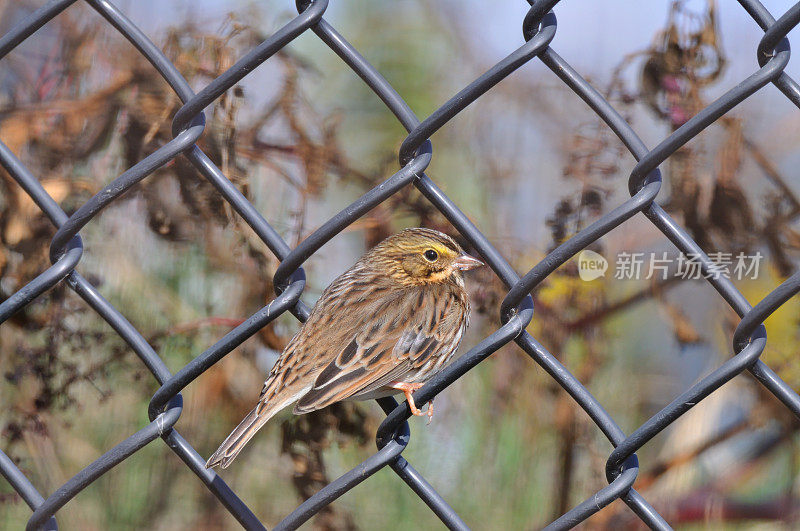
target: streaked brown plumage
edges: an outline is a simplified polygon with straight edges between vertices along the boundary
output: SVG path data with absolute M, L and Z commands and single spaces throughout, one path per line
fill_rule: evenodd
M 469 319 L 469 306 L 461 272 L 484 264 L 468 255 L 449 237 L 431 229 L 414 228 L 401 231 L 378 244 L 326 288 L 305 323 L 286 347 L 265 381 L 258 404 L 233 431 L 206 463 L 208 468 L 221 464 L 223 468 L 227 467 L 259 428 L 279 411 L 293 403 L 295 414 L 307 413 L 345 399 L 369 399 L 404 392 L 413 414 L 422 415 L 410 395 L 447 364 L 458 347 Z

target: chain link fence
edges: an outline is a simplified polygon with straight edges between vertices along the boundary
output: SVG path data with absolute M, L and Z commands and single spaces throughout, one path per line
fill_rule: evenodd
M 475 345 L 415 394 L 416 403 L 425 403 L 504 345 L 514 342 L 573 398 L 614 446 L 604 469 L 609 484 L 549 524 L 548 529 L 570 529 L 620 498 L 649 528 L 670 529 L 669 524 L 634 487 L 639 468 L 636 452 L 668 426 L 731 379 L 747 371 L 799 418 L 800 396 L 759 359 L 768 339 L 762 322 L 800 290 L 800 273 L 794 274 L 753 307 L 727 278 L 708 274 L 714 264 L 692 238 L 656 202 L 662 183 L 659 165 L 716 120 L 771 82 L 793 103 L 800 107 L 800 86 L 784 72 L 791 52 L 785 35 L 800 22 L 800 2 L 776 19 L 757 0 L 739 0 L 739 4 L 765 32 L 755 52 L 760 68 L 683 124 L 651 150 L 612 105 L 549 46 L 557 31 L 556 0 L 533 1 L 522 24 L 524 44 L 479 77 L 422 121 L 388 82 L 323 18 L 329 0 L 301 1 L 295 17 L 196 94 L 158 47 L 112 3 L 104 0 L 84 0 L 145 57 L 184 103 L 172 120 L 173 139 L 120 175 L 68 217 L 35 177 L 5 144 L 0 143 L 0 163 L 58 229 L 49 248 L 52 266 L 0 304 L 0 324 L 40 295 L 63 281 L 123 338 L 160 385 L 149 403 L 149 424 L 112 448 L 45 498 L 6 454 L 0 452 L 0 471 L 33 511 L 27 529 L 57 529 L 56 512 L 99 477 L 153 441 L 162 439 L 246 529 L 264 529 L 262 523 L 214 471 L 205 469 L 205 459 L 173 427 L 182 414 L 181 390 L 263 327 L 287 311 L 303 322 L 310 309 L 300 300 L 306 283 L 302 264 L 321 247 L 371 209 L 405 187 L 414 185 L 478 252 L 507 288 L 496 331 Z M 530 292 L 562 264 L 639 212 L 646 216 L 682 253 L 698 256 L 708 282 L 741 318 L 732 339 L 732 357 L 660 410 L 632 433 L 627 435 L 576 377 L 525 330 L 535 315 Z M 521 277 L 492 244 L 425 172 L 434 154 L 429 137 L 511 73 L 537 57 L 608 125 L 637 161 L 629 176 L 630 198 L 563 243 Z M 301 34 L 312 31 L 352 69 L 396 117 L 409 133 L 399 150 L 400 170 L 333 217 L 293 249 L 195 143 L 204 131 L 203 109 Z M 246 222 L 281 262 L 273 278 L 277 297 L 173 375 L 143 336 L 76 270 L 84 251 L 79 233 L 99 212 L 156 170 L 178 157 L 185 157 Z M 376 433 L 377 452 L 305 501 L 276 525 L 274 529 L 296 529 L 327 505 L 386 466 L 412 488 L 449 529 L 467 529 L 467 524 L 403 456 L 410 437 L 408 406 L 386 397 L 378 402 L 387 415 Z M 51 0 L 0 38 L 0 59 L 76 1 Z

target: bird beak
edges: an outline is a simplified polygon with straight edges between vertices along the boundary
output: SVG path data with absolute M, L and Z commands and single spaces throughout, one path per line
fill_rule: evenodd
M 465 254 L 458 257 L 454 262 L 454 267 L 462 271 L 466 271 L 486 265 L 483 262 L 471 256 Z

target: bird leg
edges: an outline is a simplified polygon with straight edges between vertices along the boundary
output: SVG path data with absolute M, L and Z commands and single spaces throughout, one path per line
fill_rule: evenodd
M 416 416 L 422 416 L 426 414 L 417 407 L 411 394 L 421 388 L 425 384 L 418 382 L 413 383 L 397 382 L 391 382 L 389 387 L 403 391 L 412 414 Z M 433 413 L 433 400 L 430 399 L 427 412 L 428 420 L 428 425 L 431 422 Z

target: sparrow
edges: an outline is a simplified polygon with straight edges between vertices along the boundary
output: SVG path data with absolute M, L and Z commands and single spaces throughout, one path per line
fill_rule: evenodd
M 458 348 L 469 321 L 470 308 L 462 272 L 484 265 L 480 260 L 466 254 L 452 238 L 438 231 L 424 228 L 409 228 L 389 237 L 364 254 L 354 265 L 331 283 L 323 292 L 305 322 L 283 351 L 266 379 L 257 404 L 224 441 L 206 463 L 207 469 L 216 466 L 228 467 L 246 444 L 267 421 L 282 409 L 294 404 L 293 414 L 304 414 L 343 400 L 365 400 L 403 393 L 412 413 L 419 416 L 424 414 L 413 401 L 412 393 L 448 364 Z M 429 422 L 433 411 L 431 402 L 428 407 Z

